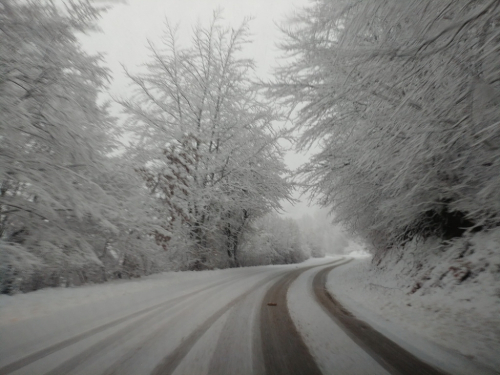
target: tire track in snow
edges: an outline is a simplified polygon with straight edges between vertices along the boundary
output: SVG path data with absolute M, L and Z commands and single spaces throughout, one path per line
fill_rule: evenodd
M 150 375 L 161 375 L 174 373 L 177 368 L 190 351 L 198 341 L 223 315 L 234 307 L 239 303 L 243 302 L 250 294 L 255 292 L 260 288 L 275 279 L 281 277 L 278 281 L 271 286 L 270 290 L 274 290 L 276 285 L 281 285 L 284 279 L 292 281 L 299 275 L 309 269 L 314 267 L 325 266 L 322 264 L 286 272 L 284 278 L 282 273 L 270 276 L 259 282 L 247 291 L 234 299 L 215 312 L 187 337 L 183 341 L 175 350 L 167 355 L 155 368 Z M 262 364 L 256 363 L 253 368 L 262 368 Z M 314 375 L 316 373 L 310 372 L 299 372 L 302 374 Z M 287 290 L 280 288 L 280 292 L 284 292 L 285 298 Z M 277 352 L 272 352 L 271 357 L 275 356 Z M 254 351 L 254 357 L 263 358 L 258 356 Z M 294 372 L 282 372 L 288 374 L 294 374 Z M 295 353 L 288 353 L 292 358 Z M 265 304 L 261 305 L 261 310 Z M 300 335 L 297 337 L 301 340 Z M 337 262 L 342 260 L 338 260 L 334 262 Z M 266 297 L 269 295 L 268 291 Z
M 165 334 L 169 327 L 179 324 L 182 324 L 183 313 L 187 313 L 192 306 L 188 304 L 174 314 L 174 316 L 163 323 L 160 328 L 142 338 L 132 349 L 128 350 L 123 354 L 110 366 L 105 369 L 102 373 L 104 375 L 119 375 L 123 373 L 125 368 L 133 363 L 135 357 L 140 351 L 145 350 L 154 343 L 157 338 Z
M 377 331 L 365 322 L 357 318 L 349 311 L 333 296 L 327 291 L 326 286 L 327 276 L 331 270 L 346 263 L 344 263 L 325 268 L 317 273 L 313 280 L 313 288 L 316 299 L 323 309 L 340 328 L 359 346 L 373 358 L 391 374 L 418 375 L 447 375 L 449 374 L 422 361 Z
M 172 300 L 162 306 L 157 310 L 152 313 L 150 313 L 138 320 L 131 321 L 131 323 L 121 328 L 121 329 L 89 347 L 75 356 L 67 360 L 52 370 L 43 375 L 50 375 L 69 374 L 78 366 L 85 363 L 88 359 L 92 359 L 95 356 L 100 354 L 108 348 L 114 346 L 112 345 L 118 342 L 122 342 L 137 333 L 139 333 L 151 323 L 155 322 L 159 317 L 173 308 L 189 299 L 189 297 L 185 297 L 182 301 L 178 300 Z
M 265 369 L 267 374 L 299 375 L 322 375 L 321 371 L 315 361 L 292 320 L 287 305 L 287 292 L 290 285 L 302 273 L 312 268 L 324 266 L 323 264 L 314 266 L 302 268 L 288 273 L 270 288 L 266 294 L 262 303 L 260 316 L 261 322 L 260 326 L 262 353 Z M 332 262 L 337 263 L 343 261 L 343 258 Z
M 50 346 L 30 354 L 0 368 L 0 375 L 7 375 L 52 354 L 69 346 L 101 332 L 138 317 L 145 315 L 138 321 L 133 322 L 138 323 L 144 319 L 148 319 L 150 313 L 154 315 L 162 312 L 162 307 L 167 307 L 173 304 L 179 303 L 184 300 L 206 291 L 210 289 L 219 287 L 222 285 L 234 282 L 235 277 L 231 277 L 230 280 L 225 280 L 214 283 L 204 288 L 195 291 L 160 303 L 127 315 L 96 327 Z M 75 365 L 70 358 L 64 368 L 70 368 L 70 363 Z M 125 329 L 119 331 L 125 333 Z M 86 359 L 89 356 L 85 354 Z M 91 347 L 89 350 L 93 352 Z
M 238 296 L 211 315 L 208 319 L 204 320 L 197 329 L 181 341 L 180 345 L 165 356 L 158 363 L 150 374 L 172 374 L 198 341 L 222 316 L 236 305 L 265 284 L 282 275 L 282 272 L 265 278 L 256 284 L 249 290 Z M 114 375 L 121 374 L 127 365 L 127 361 L 133 361 L 134 355 L 148 345 L 152 345 L 156 338 L 166 335 L 171 327 L 178 324 L 182 325 L 182 320 L 186 317 L 182 313 L 178 313 L 171 319 L 154 332 L 141 340 L 137 347 L 130 350 L 121 356 L 121 358 L 103 372 L 104 375 Z M 199 308 L 199 304 L 190 303 L 194 306 L 189 305 L 184 307 L 183 311 L 190 311 L 188 309 Z
M 172 374 L 193 347 L 196 343 L 210 328 L 214 323 L 237 304 L 242 301 L 252 293 L 264 286 L 264 285 L 281 276 L 280 274 L 267 277 L 256 284 L 250 289 L 234 299 L 215 312 L 187 337 L 174 351 L 169 354 L 156 366 L 151 375 L 159 375 Z
M 256 360 L 255 355 L 260 353 L 260 336 L 259 325 L 260 321 L 258 315 L 260 311 L 260 305 L 267 290 L 265 285 L 251 294 L 231 309 L 226 320 L 225 324 L 218 337 L 214 352 L 210 361 L 207 374 L 228 375 L 234 374 L 243 375 L 264 374 L 263 360 Z

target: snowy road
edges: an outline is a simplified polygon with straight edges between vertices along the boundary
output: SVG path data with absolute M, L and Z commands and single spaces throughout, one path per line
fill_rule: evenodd
M 201 272 L 169 273 L 140 280 L 72 289 L 49 290 L 0 299 L 0 374 L 264 374 L 376 374 L 399 373 L 442 374 L 423 363 L 355 318 L 338 303 L 326 294 L 324 286 L 328 272 L 344 263 L 343 259 L 326 258 L 307 262 L 300 265 L 258 267 Z

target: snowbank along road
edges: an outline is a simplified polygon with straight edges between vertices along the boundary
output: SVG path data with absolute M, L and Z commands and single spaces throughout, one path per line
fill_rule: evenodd
M 350 259 L 313 260 L 300 265 L 258 267 L 201 272 L 169 273 L 135 281 L 79 288 L 43 291 L 0 299 L 0 374 L 290 374 L 444 374 L 446 373 L 421 361 L 352 315 L 325 288 L 326 276 Z

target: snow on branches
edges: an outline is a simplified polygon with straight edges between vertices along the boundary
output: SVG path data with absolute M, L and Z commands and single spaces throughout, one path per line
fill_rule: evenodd
M 261 100 L 252 83 L 253 61 L 241 56 L 241 52 L 248 40 L 248 21 L 235 29 L 224 26 L 220 14 L 216 13 L 207 27 L 199 25 L 194 28 L 191 46 L 179 46 L 177 30 L 168 24 L 160 47 L 150 44 L 151 57 L 145 71 L 128 75 L 135 88 L 135 95 L 120 102 L 128 116 L 128 129 L 134 136 L 134 152 L 141 167 L 138 169 L 151 193 L 162 203 L 162 218 L 164 228 L 177 233 L 177 239 L 182 238 L 181 252 L 194 264 L 209 263 L 217 255 L 231 265 L 238 265 L 237 256 L 241 238 L 252 220 L 273 209 L 279 209 L 281 199 L 288 198 L 291 186 L 284 178 L 286 171 L 278 141 L 282 136 L 281 131 L 275 129 L 275 123 L 280 117 L 275 108 Z M 166 248 L 175 248 L 176 238 L 157 236 Z
M 500 224 L 500 64 L 500 1 L 414 1 L 378 0 L 362 2 L 316 0 L 291 20 L 289 27 L 283 29 L 286 38 L 281 47 L 291 62 L 276 70 L 276 80 L 269 85 L 271 94 L 291 106 L 298 106 L 296 123 L 302 134 L 299 147 L 307 148 L 316 143 L 320 149 L 301 170 L 302 176 L 311 193 L 334 211 L 338 220 L 373 243 L 378 252 L 403 243 L 414 237 L 435 235 L 445 238 L 457 236 L 466 231 Z
M 100 13 L 87 2 L 69 2 L 64 9 L 49 1 L 22 1 L 0 0 L 0 244 L 2 270 L 0 284 L 3 292 L 10 292 L 14 289 L 30 290 L 49 285 L 71 284 L 69 279 L 72 272 L 77 273 L 82 281 L 87 281 L 89 272 L 98 274 L 97 280 L 106 279 L 108 251 L 112 241 L 127 237 L 130 229 L 143 230 L 129 218 L 135 208 L 146 205 L 127 200 L 132 194 L 123 176 L 127 171 L 107 156 L 114 148 L 110 133 L 113 122 L 107 112 L 106 106 L 98 104 L 97 98 L 109 79 L 108 71 L 102 67 L 100 57 L 87 54 L 80 47 L 76 34 L 93 30 Z

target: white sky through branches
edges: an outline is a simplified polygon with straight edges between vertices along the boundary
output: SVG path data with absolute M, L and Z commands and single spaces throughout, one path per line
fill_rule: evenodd
M 228 24 L 235 28 L 239 26 L 246 16 L 252 18 L 250 26 L 254 42 L 248 46 L 246 53 L 256 61 L 258 75 L 262 78 L 270 77 L 272 67 L 279 64 L 278 53 L 276 45 L 281 36 L 276 24 L 282 24 L 296 9 L 306 5 L 309 0 L 143 0 L 94 0 L 99 5 L 113 5 L 103 16 L 99 24 L 103 32 L 83 38 L 84 47 L 91 52 L 104 53 L 107 66 L 111 69 L 113 77 L 109 93 L 116 98 L 124 96 L 130 88 L 124 74 L 122 65 L 133 71 L 148 60 L 147 40 L 158 45 L 167 20 L 173 25 L 178 25 L 180 39 L 189 42 L 192 28 L 198 21 L 205 24 L 216 9 L 222 9 L 224 18 Z M 311 213 L 314 209 L 307 206 L 306 200 L 293 206 L 285 204 L 286 215 L 297 218 L 306 213 Z M 289 152 L 286 158 L 287 163 L 292 170 L 305 161 L 305 156 Z

